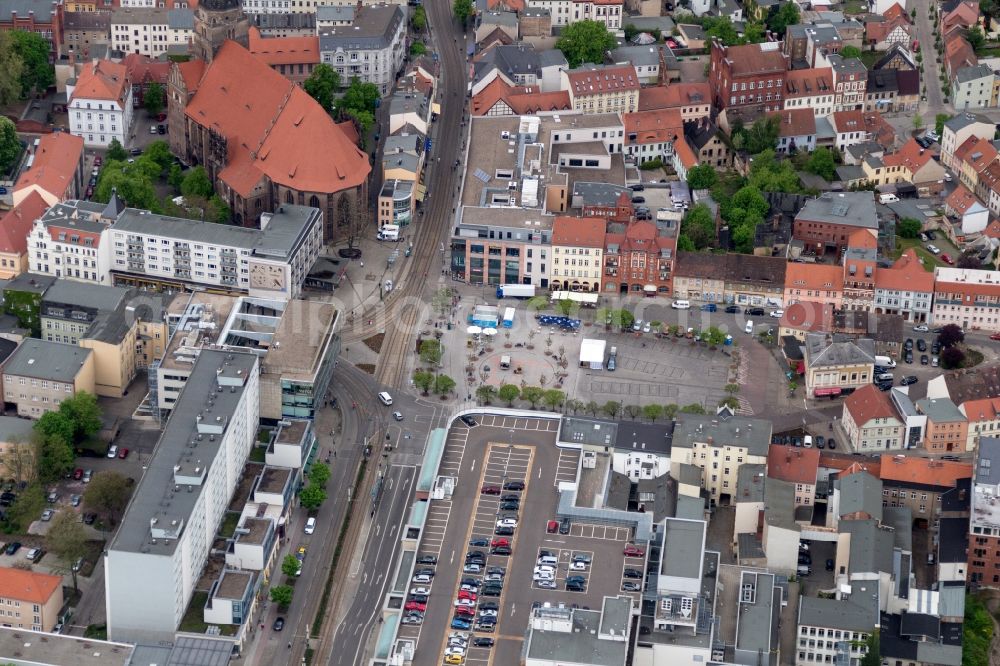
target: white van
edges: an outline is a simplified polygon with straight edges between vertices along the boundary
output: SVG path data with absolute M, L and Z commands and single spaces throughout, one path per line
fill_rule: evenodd
M 377 237 L 378 240 L 386 240 L 397 241 L 399 240 L 400 228 L 398 225 L 384 225 L 379 230 Z
M 553 556 L 543 556 L 538 559 L 537 564 L 540 565 L 557 565 L 559 560 Z M 542 568 L 541 566 L 537 568 Z
M 510 368 L 511 362 L 511 357 L 508 355 L 502 355 L 500 362 L 500 368 L 505 370 Z
M 875 358 L 874 365 L 882 367 L 891 368 L 895 368 L 897 364 L 893 359 L 888 356 L 882 355 L 876 355 Z
M 884 204 L 893 202 L 897 202 L 900 200 L 896 194 L 889 193 L 879 194 L 879 203 Z
M 389 406 L 393 404 L 392 396 L 387 392 L 383 392 L 378 393 L 378 398 L 384 405 Z
M 803 446 L 806 448 L 812 448 L 813 446 L 813 438 L 812 436 L 808 434 L 804 436 Z
M 746 323 L 745 328 L 745 333 L 748 334 L 752 334 L 754 329 L 754 324 L 752 320 L 748 320 Z
M 305 534 L 313 534 L 315 530 L 316 524 L 316 517 L 309 517 L 306 522 L 304 530 Z
M 690 309 L 691 306 L 689 300 L 674 300 L 670 306 L 674 309 Z

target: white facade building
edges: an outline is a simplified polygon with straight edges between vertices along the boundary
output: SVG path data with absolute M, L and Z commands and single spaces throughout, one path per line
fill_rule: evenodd
M 956 110 L 968 110 L 986 108 L 991 106 L 994 86 L 994 73 L 992 68 L 985 64 L 959 68 L 951 84 L 953 104 Z
M 88 147 L 107 147 L 115 138 L 123 146 L 127 145 L 133 118 L 132 87 L 127 80 L 126 68 L 123 64 L 102 60 L 85 64 L 77 80 L 67 82 L 68 113 L 71 134 L 82 137 Z
M 157 215 L 134 209 L 125 209 L 111 227 L 111 269 L 117 282 L 139 285 L 183 287 L 192 284 L 219 287 L 256 296 L 282 299 L 295 298 L 301 293 L 303 281 L 318 257 L 322 246 L 323 214 L 315 208 L 285 204 L 275 212 L 261 215 L 261 230 Z
M 166 54 L 172 46 L 185 46 L 191 42 L 194 35 L 194 18 L 192 10 L 188 9 L 138 8 L 139 9 L 121 9 L 113 12 L 110 24 L 112 50 L 124 53 L 137 53 L 153 58 Z
M 176 629 L 187 608 L 218 529 L 256 438 L 259 410 L 259 365 L 255 355 L 204 350 L 163 432 L 115 536 L 105 554 L 105 582 L 108 635 L 115 640 L 133 642 L 172 641 Z
M 383 4 L 359 7 L 350 26 L 336 26 L 319 31 L 319 46 L 321 62 L 330 65 L 339 74 L 341 83 L 345 86 L 354 78 L 376 85 L 382 95 L 388 94 L 392 89 L 402 66 L 405 53 L 406 22 L 404 12 L 399 6 Z
M 966 330 L 973 327 L 986 331 L 1000 332 L 1000 272 L 979 269 L 943 268 L 935 268 L 935 293 L 932 322 L 936 327 L 954 323 Z
M 29 271 L 37 273 L 97 284 L 110 285 L 109 221 L 102 216 L 107 206 L 85 201 L 70 201 L 57 204 L 48 210 L 42 217 L 35 221 L 27 240 Z
M 580 20 L 591 20 L 603 23 L 610 31 L 616 31 L 622 28 L 623 2 L 614 0 L 528 0 L 527 7 L 550 10 L 552 27 L 565 26 Z

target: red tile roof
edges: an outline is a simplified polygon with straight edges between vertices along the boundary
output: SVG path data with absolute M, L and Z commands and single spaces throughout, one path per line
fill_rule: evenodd
M 498 76 L 472 98 L 471 103 L 472 115 L 479 116 L 486 115 L 501 101 L 511 108 L 513 114 L 520 115 L 535 113 L 542 111 L 559 111 L 572 109 L 568 91 L 540 92 L 539 86 L 511 86 Z
M 865 132 L 864 119 L 862 113 L 856 110 L 850 110 L 848 111 L 840 111 L 834 112 L 831 116 L 831 123 L 837 133 L 856 132 Z
M 73 92 L 72 99 L 80 99 L 113 101 L 123 105 L 129 87 L 127 79 L 125 65 L 105 60 L 101 60 L 85 64 L 78 78 Z
M 957 188 L 945 199 L 945 205 L 952 210 L 958 215 L 962 215 L 974 204 L 978 202 L 978 200 L 973 193 L 966 188 L 963 184 L 958 184 Z
M 908 291 L 924 293 L 933 293 L 934 287 L 934 274 L 924 269 L 914 249 L 909 247 L 900 257 L 891 268 L 879 268 L 876 274 L 875 284 L 877 289 L 882 289 L 898 291 Z
M 249 49 L 251 53 L 265 62 L 270 66 L 281 65 L 306 64 L 316 64 L 320 63 L 318 36 L 290 36 L 262 38 L 258 27 L 250 27 L 249 32 Z
M 585 96 L 619 92 L 631 90 L 638 90 L 640 86 L 634 67 L 630 65 L 613 65 L 594 68 L 588 67 L 565 71 L 571 91 L 575 96 Z
M 876 111 L 869 111 L 861 113 L 866 130 L 874 141 L 878 143 L 884 148 L 889 149 L 895 144 L 896 136 L 895 129 L 885 120 L 880 112 Z
M 769 448 L 767 460 L 767 477 L 793 483 L 815 485 L 820 457 L 820 450 L 812 448 L 804 448 L 780 445 L 773 445 Z
M 960 405 L 960 409 L 966 416 L 970 423 L 974 423 L 984 421 L 991 421 L 1000 417 L 1000 397 L 990 397 L 988 398 L 969 400 Z
M 899 418 L 886 392 L 881 391 L 872 384 L 867 384 L 854 392 L 845 400 L 844 407 L 851 415 L 856 425 L 862 427 L 873 419 L 882 418 Z
M 189 93 L 193 93 L 197 91 L 200 82 L 204 75 L 207 65 L 205 61 L 198 59 L 194 59 L 184 62 L 175 63 Z
M 731 72 L 735 76 L 745 76 L 771 72 L 784 72 L 788 69 L 786 56 L 780 51 L 780 44 L 772 42 L 764 44 L 752 44 L 731 46 L 726 49 L 725 58 L 730 61 Z
M 892 20 L 898 18 L 902 18 L 908 22 L 909 22 L 909 15 L 901 4 L 897 2 L 888 8 L 882 15 L 887 19 Z
M 786 74 L 785 87 L 785 99 L 791 98 L 810 97 L 820 95 L 834 95 L 832 68 L 827 67 L 791 70 Z
M 650 86 L 640 90 L 638 106 L 638 111 L 645 111 L 693 105 L 711 105 L 711 92 L 710 85 L 706 82 L 687 82 L 685 83 L 672 83 L 666 86 Z
M 674 144 L 674 150 L 682 165 L 687 169 L 697 165 L 698 161 L 697 157 L 694 151 L 691 147 L 686 136 L 685 135 L 684 140 L 679 141 Z
M 918 144 L 913 137 L 896 152 L 885 155 L 882 161 L 887 166 L 901 166 L 906 168 L 910 171 L 911 175 L 917 172 L 932 160 L 933 153 L 929 150 L 925 149 Z
M 15 254 L 25 254 L 27 249 L 27 239 L 34 221 L 42 216 L 49 207 L 38 192 L 32 192 L 15 207 L 0 217 L 0 252 Z
M 84 141 L 82 137 L 72 135 L 67 132 L 55 132 L 41 136 L 31 168 L 23 172 L 14 187 L 15 192 L 28 187 L 36 186 L 61 200 L 72 184 L 77 169 L 79 168 L 84 149 Z
M 972 465 L 968 463 L 952 461 L 934 460 L 913 456 L 907 456 L 888 454 L 882 454 L 880 462 L 880 477 L 883 482 L 897 482 L 945 488 L 953 488 L 959 480 L 972 477 Z
M 788 109 L 769 113 L 768 116 L 778 117 L 780 123 L 779 128 L 779 137 L 796 137 L 812 135 L 816 133 L 816 129 L 815 116 L 812 108 L 798 108 L 796 109 Z
M 878 245 L 877 237 L 870 230 L 864 229 L 860 229 L 852 232 L 848 235 L 847 247 L 858 249 L 877 249 Z
M 857 458 L 850 454 L 841 454 L 824 451 L 820 457 L 820 466 L 828 469 L 840 471 L 846 475 L 859 471 L 865 471 L 874 476 L 879 477 L 881 464 L 877 459 L 871 458 L 866 458 L 863 462 L 859 462 Z
M 993 238 L 1000 239 L 1000 220 L 993 219 L 987 226 L 983 231 L 983 235 Z
M 841 267 L 837 265 L 791 262 L 786 265 L 784 285 L 786 289 L 797 289 L 819 291 L 841 291 L 843 287 L 843 279 Z M 796 299 L 807 299 L 808 297 L 797 295 Z
M 787 306 L 782 317 L 779 322 L 779 326 L 809 332 L 825 332 L 833 329 L 833 305 L 810 301 L 799 301 Z M 788 268 L 792 267 L 790 263 Z
M 143 83 L 157 82 L 163 85 L 167 85 L 171 63 L 167 61 L 156 61 L 138 53 L 130 53 L 122 61 L 126 68 L 127 78 L 132 85 Z
M 44 605 L 62 585 L 62 577 L 9 567 L 0 567 L 0 598 L 12 599 L 29 602 L 35 604 Z
M 625 129 L 625 145 L 633 145 L 649 143 L 676 142 L 678 138 L 683 137 L 683 122 L 680 110 L 676 108 L 634 112 L 623 114 L 623 121 Z M 635 134 L 635 139 L 630 138 Z
M 606 219 L 599 217 L 577 218 L 579 217 L 560 216 L 553 221 L 552 240 L 552 246 L 604 248 L 607 225 Z
M 353 188 L 365 182 L 371 169 L 367 155 L 357 147 L 308 94 L 263 63 L 236 42 L 226 41 L 212 61 L 200 83 L 198 92 L 186 108 L 186 115 L 200 125 L 211 128 L 228 138 L 229 162 L 218 176 L 242 196 L 248 196 L 265 174 L 272 182 L 299 191 L 326 194 Z M 241 81 L 254 81 L 253 85 L 242 85 Z

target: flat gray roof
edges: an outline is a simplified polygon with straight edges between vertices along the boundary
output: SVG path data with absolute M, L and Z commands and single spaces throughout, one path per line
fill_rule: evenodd
M 33 432 L 33 427 L 36 421 L 16 417 L 0 416 L 0 442 L 6 443 L 15 440 L 27 443 L 28 439 Z
M 764 502 L 764 496 L 766 469 L 766 465 L 762 464 L 745 464 L 740 466 L 738 473 L 737 488 L 737 493 L 733 500 L 735 502 Z
M 18 291 L 39 294 L 43 294 L 55 283 L 56 278 L 48 275 L 29 273 L 22 273 L 6 282 L 3 286 L 4 291 Z
M 101 221 L 100 216 L 105 211 L 107 204 L 77 200 L 72 200 L 58 203 L 50 208 L 42 215 L 41 222 L 46 226 L 53 226 L 70 228 L 95 233 L 100 233 L 108 227 L 108 221 Z
M 552 608 L 543 608 L 534 611 L 539 615 L 550 615 L 561 623 L 569 619 L 573 631 L 548 630 L 532 627 L 528 633 L 525 653 L 528 659 L 600 666 L 623 666 L 629 646 L 625 640 L 610 640 L 599 636 L 601 625 L 601 612 L 595 610 Z
M 225 428 L 245 390 L 245 380 L 257 361 L 256 355 L 203 349 L 176 402 L 162 434 L 109 549 L 133 552 L 146 552 L 163 555 L 171 554 L 175 550 L 179 538 L 158 538 L 155 544 L 151 542 L 151 520 L 156 519 L 165 526 L 176 520 L 182 533 L 185 528 L 204 485 L 183 488 L 175 485 L 175 465 L 194 465 L 188 461 L 194 453 L 205 468 L 205 478 L 210 477 L 225 434 L 198 439 L 198 415 L 206 419 L 221 417 L 227 420 Z M 229 390 L 216 390 L 220 380 L 224 380 Z M 211 407 L 205 407 L 208 397 L 215 401 Z M 196 449 L 189 448 L 192 441 L 196 441 Z
M 864 581 L 855 583 L 852 587 L 853 595 L 870 594 L 874 593 L 876 602 L 873 613 L 870 605 L 863 605 L 852 600 L 840 600 L 802 596 L 799 603 L 799 625 L 822 627 L 859 632 L 871 632 L 878 621 L 877 581 Z
M 733 446 L 747 448 L 750 454 L 766 457 L 770 443 L 772 428 L 771 421 L 741 416 L 730 416 L 724 413 L 713 416 L 709 415 L 679 414 L 676 419 L 672 442 L 674 447 L 692 448 L 697 443 L 707 443 L 711 437 L 712 446 L 716 447 Z
M 739 595 L 746 586 L 753 586 L 752 600 L 749 594 L 746 600 L 740 596 L 736 637 L 736 649 L 767 654 L 777 643 L 775 634 L 780 613 L 780 593 L 778 597 L 778 604 L 775 603 L 775 579 L 773 574 L 757 571 L 741 571 L 740 586 L 735 590 Z
M 126 209 L 112 226 L 113 231 L 170 237 L 177 240 L 241 248 L 251 250 L 253 255 L 287 257 L 292 254 L 319 213 L 317 209 L 284 203 L 272 216 L 263 230 L 159 215 L 136 209 Z
M 840 498 L 839 511 L 841 517 L 859 512 L 867 512 L 873 519 L 882 520 L 882 485 L 881 480 L 866 472 L 857 472 L 838 479 L 836 484 L 840 492 Z
M 103 312 L 95 318 L 93 324 L 80 339 L 91 339 L 110 344 L 118 344 L 125 338 L 131 328 L 130 324 L 123 315 L 118 312 Z
M 334 51 L 338 49 L 350 50 L 371 49 L 383 49 L 388 47 L 403 20 L 403 13 L 399 5 L 365 5 L 360 8 L 351 25 L 340 25 L 321 28 L 319 35 L 320 51 Z
M 876 211 L 874 195 L 870 191 L 856 192 L 828 193 L 807 201 L 805 205 L 796 216 L 796 220 L 805 220 L 816 222 L 852 226 L 878 230 L 878 219 Z
M 702 561 L 706 531 L 706 522 L 699 520 L 684 520 L 673 518 L 667 518 L 664 522 L 664 538 L 661 553 L 661 575 L 682 578 L 698 579 L 701 575 Z
M 74 380 L 83 364 L 92 352 L 74 345 L 46 341 L 27 337 L 8 359 L 3 368 L 4 374 L 70 383 Z
M 130 289 L 126 288 L 92 284 L 62 278 L 58 278 L 46 291 L 42 299 L 43 303 L 73 305 L 105 311 L 112 311 L 117 309 L 123 304 L 130 293 Z
M 879 573 L 878 572 L 892 573 L 893 547 L 893 530 L 882 527 L 874 520 L 849 520 L 840 522 L 840 532 L 851 534 L 850 543 L 850 552 L 849 573 L 854 574 Z
M 925 398 L 916 402 L 916 406 L 920 412 L 924 414 L 932 421 L 936 423 L 949 422 L 966 422 L 966 418 L 950 399 L 946 398 Z
M 133 651 L 136 647 L 129 644 L 97 640 L 61 634 L 47 633 L 7 627 L 0 627 L 0 654 L 5 655 L 3 663 L 22 664 L 34 664 L 52 666 L 140 666 L 141 662 L 137 662 L 133 657 Z M 160 666 L 166 666 L 163 661 Z
M 766 478 L 765 483 L 765 519 L 768 524 L 791 530 L 799 529 L 794 517 L 795 506 L 794 502 L 795 492 L 795 484 L 774 478 Z

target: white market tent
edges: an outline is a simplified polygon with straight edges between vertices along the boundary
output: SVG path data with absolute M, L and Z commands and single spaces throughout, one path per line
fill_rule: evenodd
M 606 344 L 606 340 L 590 339 L 586 338 L 582 340 L 580 350 L 580 366 L 596 370 L 602 369 L 604 364 Z

